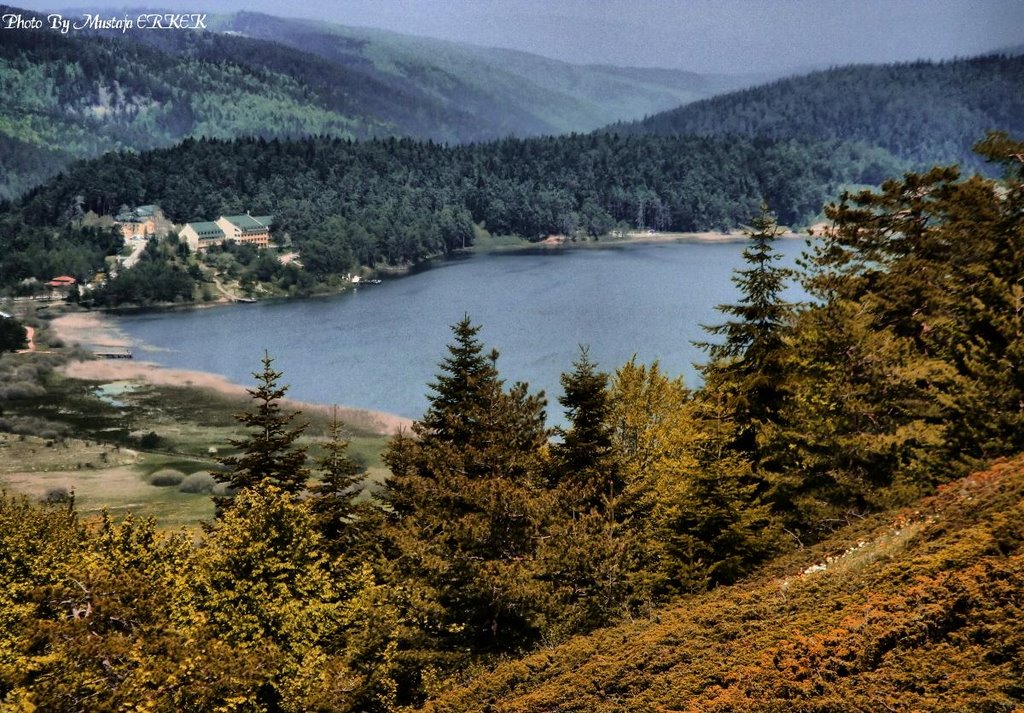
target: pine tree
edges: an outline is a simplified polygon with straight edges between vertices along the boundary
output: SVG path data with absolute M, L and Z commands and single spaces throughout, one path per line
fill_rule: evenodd
M 761 425 L 775 420 L 783 398 L 783 377 L 785 348 L 784 331 L 793 308 L 781 298 L 790 271 L 774 265 L 781 258 L 772 245 L 781 232 L 766 205 L 762 203 L 760 212 L 747 232 L 752 242 L 742 253 L 748 268 L 736 271 L 733 280 L 742 293 L 738 304 L 718 306 L 719 311 L 734 318 L 721 324 L 704 327 L 708 334 L 725 337 L 721 343 L 700 343 L 711 359 L 702 369 L 707 394 L 728 400 L 732 419 L 737 425 L 733 446 L 740 452 L 753 455 L 757 449 L 757 434 Z
M 765 508 L 757 502 L 749 460 L 723 445 L 733 442 L 732 421 L 709 418 L 708 409 L 687 390 L 680 379 L 669 379 L 656 364 L 646 367 L 631 361 L 617 371 L 611 387 L 615 441 L 621 454 L 626 478 L 625 519 L 637 561 L 630 573 L 635 593 L 657 598 L 684 591 L 695 591 L 714 584 L 733 581 L 771 550 L 773 537 Z
M 559 490 L 561 499 L 570 513 L 589 509 L 608 510 L 622 491 L 622 478 L 614 449 L 611 421 L 611 406 L 607 392 L 608 374 L 597 371 L 586 348 L 581 348 L 581 352 L 573 366 L 573 371 L 560 375 L 564 392 L 558 401 L 564 408 L 569 427 L 557 429 L 562 441 L 553 445 L 550 483 Z
M 565 410 L 568 427 L 557 429 L 562 440 L 552 446 L 548 472 L 548 485 L 553 489 L 550 519 L 539 555 L 540 576 L 552 587 L 553 607 L 546 633 L 550 638 L 559 638 L 605 624 L 629 607 L 630 573 L 635 553 L 626 529 L 618 518 L 624 483 L 618 455 L 614 447 L 607 374 L 598 371 L 584 347 L 570 371 L 561 375 L 564 392 L 559 401 Z
M 990 161 L 1003 165 L 1004 179 L 1000 182 L 971 178 L 950 198 L 948 228 L 974 259 L 954 262 L 959 289 L 950 296 L 964 336 L 953 344 L 953 359 L 970 383 L 956 405 L 956 418 L 960 424 L 949 446 L 983 460 L 1024 450 L 1024 267 L 1024 142 L 994 131 L 975 148 Z
M 499 397 L 501 385 L 495 365 L 498 357 L 496 349 L 485 355 L 483 345 L 477 337 L 480 327 L 473 326 L 467 314 L 458 324 L 453 326 L 454 342 L 447 346 L 449 354 L 440 365 L 442 371 L 430 386 L 434 393 L 429 399 L 428 410 L 416 427 L 417 434 L 426 442 L 448 443 L 455 447 L 463 447 L 471 445 L 480 428 L 485 427 L 484 416 Z
M 226 456 L 218 459 L 225 470 L 214 474 L 215 479 L 228 485 L 233 494 L 266 481 L 293 497 L 305 489 L 309 474 L 306 464 L 306 450 L 295 444 L 307 425 L 291 426 L 292 422 L 299 416 L 299 412 L 283 412 L 280 402 L 289 387 L 277 385 L 282 374 L 272 368 L 273 359 L 266 353 L 262 360 L 263 370 L 253 374 L 258 386 L 247 390 L 254 402 L 254 409 L 236 414 L 235 419 L 251 430 L 245 438 L 230 440 L 231 445 L 240 451 L 239 455 Z M 220 512 L 230 507 L 233 496 L 216 496 L 214 500 Z
M 15 351 L 27 347 L 27 332 L 26 328 L 13 318 L 9 318 L 0 316 L 0 353 L 7 351 Z
M 531 395 L 525 385 L 517 384 L 505 392 L 496 367 L 497 352 L 486 353 L 476 336 L 479 330 L 466 318 L 453 327 L 455 338 L 434 384 L 427 413 L 413 427 L 414 439 L 404 435 L 394 440 L 384 457 L 392 472 L 383 497 L 394 515 L 386 531 L 398 576 L 415 592 L 413 599 L 419 602 L 422 637 L 433 644 L 419 643 L 436 651 L 505 651 L 519 649 L 537 638 L 542 604 L 532 584 L 532 566 L 542 511 L 541 450 L 546 441 L 543 394 Z
M 850 516 L 906 501 L 933 486 L 942 471 L 955 472 L 963 454 L 947 450 L 948 424 L 963 384 L 952 359 L 952 345 L 965 341 L 964 323 L 956 317 L 957 295 L 969 281 L 955 277 L 974 261 L 971 252 L 984 253 L 984 240 L 972 234 L 969 240 L 953 239 L 946 225 L 959 174 L 955 169 L 935 168 L 923 174 L 906 174 L 902 180 L 888 180 L 879 192 L 866 191 L 825 209 L 833 224 L 810 256 L 811 269 L 803 285 L 817 301 L 796 318 L 791 334 L 791 372 L 781 416 L 767 431 L 776 466 L 769 496 L 792 534 L 815 532 L 846 522 Z
M 227 642 L 240 652 L 255 652 L 259 655 L 263 682 L 252 687 L 241 705 L 250 710 L 300 710 L 321 709 L 312 700 L 324 698 L 332 676 L 340 675 L 336 665 L 328 667 L 327 649 L 344 641 L 342 603 L 316 523 L 306 504 L 265 480 L 239 492 L 236 504 L 211 526 L 197 555 L 198 567 L 191 585 L 204 634 L 214 639 Z
M 320 472 L 320 481 L 311 487 L 309 505 L 317 520 L 322 534 L 327 542 L 340 551 L 346 550 L 346 532 L 352 525 L 356 510 L 354 500 L 358 493 L 358 486 L 366 471 L 348 455 L 349 442 L 342 437 L 343 425 L 338 416 L 338 409 L 334 406 L 331 424 L 328 428 L 328 440 L 323 444 L 324 454 L 317 462 Z

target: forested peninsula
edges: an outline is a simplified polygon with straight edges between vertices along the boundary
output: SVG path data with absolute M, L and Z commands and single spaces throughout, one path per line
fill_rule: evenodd
M 593 135 L 517 140 L 453 147 L 404 139 L 356 141 L 326 137 L 287 141 L 256 139 L 188 140 L 175 147 L 136 154 L 124 152 L 85 162 L 5 207 L 0 219 L 0 285 L 10 290 L 26 280 L 66 274 L 82 280 L 105 268 L 106 258 L 123 249 L 118 232 L 85 220 L 87 215 L 112 215 L 124 206 L 156 203 L 176 223 L 247 212 L 274 215 L 273 237 L 301 253 L 304 277 L 277 264 L 266 277 L 295 283 L 300 279 L 323 280 L 367 266 L 402 266 L 471 246 L 476 225 L 496 235 L 516 235 L 536 242 L 551 233 L 593 240 L 617 230 L 727 230 L 742 225 L 766 200 L 786 225 L 805 223 L 818 215 L 824 200 L 843 186 L 872 183 L 896 172 L 900 164 L 883 152 L 854 144 L 767 139 Z M 191 297 L 198 275 L 183 263 L 156 261 L 164 273 L 176 269 L 177 295 Z

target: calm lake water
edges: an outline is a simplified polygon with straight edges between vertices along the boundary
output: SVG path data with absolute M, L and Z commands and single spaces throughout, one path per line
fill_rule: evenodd
M 392 412 L 416 419 L 425 411 L 427 391 L 451 337 L 450 326 L 467 314 L 482 327 L 481 340 L 500 351 L 499 370 L 508 383 L 521 380 L 548 393 L 550 419 L 561 420 L 559 374 L 569 369 L 584 344 L 603 370 L 612 371 L 635 355 L 643 362 L 658 360 L 669 374 L 682 374 L 689 385 L 697 382 L 693 364 L 705 358 L 691 342 L 706 338 L 700 325 L 723 321 L 714 306 L 735 301 L 738 293 L 730 278 L 734 267 L 742 267 L 742 242 L 713 244 L 642 244 L 593 249 L 482 254 L 434 262 L 417 273 L 333 297 L 237 305 L 221 308 L 141 314 L 118 318 L 119 327 L 144 346 L 136 348 L 137 356 L 171 367 L 212 372 L 249 386 L 265 349 L 274 357 L 292 398 Z M 806 245 L 801 239 L 778 241 L 783 264 L 791 267 Z

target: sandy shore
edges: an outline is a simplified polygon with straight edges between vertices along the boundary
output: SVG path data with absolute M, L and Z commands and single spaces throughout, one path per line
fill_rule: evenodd
M 564 235 L 552 235 L 541 241 L 515 247 L 603 247 L 619 245 L 654 243 L 717 243 L 740 242 L 749 239 L 741 230 L 728 233 L 708 231 L 700 232 L 629 232 L 620 237 L 572 242 Z M 778 235 L 780 239 L 808 238 L 807 234 L 788 232 Z
M 126 348 L 133 345 L 130 339 L 100 312 L 84 311 L 63 314 L 53 320 L 50 326 L 61 340 L 68 345 L 96 346 Z
M 190 386 L 230 396 L 244 396 L 247 387 L 233 382 L 219 375 L 204 372 L 166 368 L 152 362 L 118 359 L 114 360 L 99 359 L 71 362 L 64 369 L 65 375 L 76 379 L 107 382 L 133 380 L 160 386 Z M 137 346 L 106 317 L 99 312 L 78 312 L 62 315 L 52 321 L 51 327 L 64 343 L 70 345 L 88 345 L 125 348 Z M 351 425 L 389 435 L 410 427 L 412 420 L 394 414 L 338 406 L 338 418 Z M 334 406 L 286 399 L 287 406 L 298 410 L 331 413 Z

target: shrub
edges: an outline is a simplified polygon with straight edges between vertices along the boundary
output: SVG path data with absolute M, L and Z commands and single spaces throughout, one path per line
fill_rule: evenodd
M 158 487 L 169 487 L 181 485 L 186 476 L 181 472 L 173 469 L 161 469 L 151 474 L 148 480 L 151 485 Z
M 53 487 L 48 489 L 42 499 L 42 502 L 46 504 L 60 504 L 69 502 L 71 498 L 71 494 L 66 487 L 58 486 L 60 487 Z
M 210 472 L 206 471 L 197 471 L 187 476 L 179 486 L 179 490 L 186 493 L 207 494 L 212 494 L 217 483 Z

